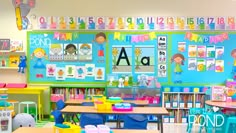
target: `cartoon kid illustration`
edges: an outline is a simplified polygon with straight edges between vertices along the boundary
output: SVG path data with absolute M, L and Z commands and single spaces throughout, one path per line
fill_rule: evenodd
M 106 41 L 107 38 L 105 34 L 106 33 L 100 32 L 96 34 L 95 38 L 95 42 L 99 45 L 98 54 L 99 57 L 103 57 L 104 55 L 104 49 L 103 45 L 107 40 Z
M 174 72 L 176 76 L 175 83 L 182 83 L 181 79 L 179 78 L 178 78 L 181 74 L 183 71 L 181 67 L 181 65 L 185 65 L 184 64 L 185 59 L 183 55 L 179 53 L 177 53 L 173 55 L 171 59 L 172 64 L 174 61 L 175 63 L 175 65 Z
M 77 55 L 77 49 L 75 45 L 73 44 L 68 44 L 65 49 L 65 55 Z
M 51 52 L 55 55 L 60 55 L 58 54 L 62 52 L 62 46 L 59 44 L 51 44 L 50 49 Z
M 234 59 L 232 71 L 234 81 L 235 79 L 236 81 L 236 49 L 234 49 L 231 51 L 231 55 Z
M 47 56 L 45 50 L 41 48 L 36 48 L 33 52 L 31 56 L 32 60 L 34 57 L 37 59 L 35 65 L 32 67 L 35 69 L 46 69 L 46 67 L 43 63 L 43 58 L 47 59 Z M 35 75 L 37 76 L 35 77 L 39 78 L 43 78 L 43 74 L 41 73 L 39 73 Z

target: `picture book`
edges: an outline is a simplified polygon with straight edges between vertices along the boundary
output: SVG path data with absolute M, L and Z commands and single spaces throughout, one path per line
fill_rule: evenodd
M 85 79 L 86 74 L 86 70 L 85 66 L 76 66 L 76 70 L 75 75 L 76 79 Z
M 63 59 L 63 45 L 61 44 L 50 44 L 49 49 L 49 60 L 52 61 L 62 61 Z
M 84 44 L 79 44 L 78 49 L 79 58 L 78 56 L 79 60 L 80 61 L 92 61 L 92 44 L 88 43 L 82 43 Z
M 23 41 L 21 40 L 10 40 L 10 51 L 23 51 Z
M 6 56 L 0 56 L 0 67 L 8 67 L 9 65 L 9 58 Z
M 67 65 L 65 66 L 66 72 L 65 70 L 66 76 L 66 78 L 74 78 L 75 76 L 76 66 L 74 65 Z
M 211 93 L 212 97 L 212 99 L 211 97 L 212 101 L 226 101 L 225 86 L 212 86 L 212 95 Z
M 196 70 L 197 68 L 197 59 L 195 58 L 188 58 L 188 70 Z
M 18 67 L 19 62 L 20 60 L 20 56 L 18 55 L 10 55 L 9 58 L 9 67 Z
M 224 60 L 216 60 L 215 63 L 215 72 L 224 72 Z
M 56 75 L 56 64 L 46 64 L 46 76 L 49 77 L 55 77 Z
M 188 57 L 196 57 L 197 55 L 197 46 L 195 45 L 189 45 L 188 48 Z
M 67 61 L 74 61 L 78 59 L 78 51 L 77 44 L 70 43 L 68 44 L 64 44 L 64 52 L 63 50 L 64 54 L 64 60 Z
M 103 67 L 96 67 L 95 70 L 95 80 L 105 80 L 105 68 Z
M 0 39 L 0 50 L 10 50 L 10 39 Z

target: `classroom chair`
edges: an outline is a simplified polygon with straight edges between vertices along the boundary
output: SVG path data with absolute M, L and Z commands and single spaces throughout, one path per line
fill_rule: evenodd
M 63 100 L 62 101 L 61 99 L 57 101 L 56 104 L 57 110 L 62 110 L 66 105 Z
M 55 124 L 62 124 L 64 121 L 64 119 L 60 110 L 54 110 L 51 114 L 53 115 L 55 120 Z
M 148 119 L 146 115 L 136 114 L 132 114 L 128 115 L 125 115 L 124 118 L 124 127 L 122 128 L 127 129 L 141 129 L 145 130 L 147 129 Z
M 236 133 L 236 129 L 231 127 L 232 125 L 230 124 L 236 124 L 236 116 L 231 116 L 227 118 L 226 126 L 226 130 L 225 128 L 226 132 L 224 133 L 229 133 L 230 130 L 230 133 Z
M 82 113 L 80 116 L 80 125 L 83 129 L 86 125 L 94 125 L 96 126 L 100 124 L 104 124 L 105 122 L 104 116 L 99 114 L 90 114 Z M 94 106 L 94 103 L 92 102 L 85 102 L 80 105 L 84 106 Z
M 19 104 L 19 101 L 15 100 L 7 100 L 7 102 L 11 104 L 13 107 L 15 112 L 16 105 Z
M 32 101 L 22 101 L 24 102 L 20 102 L 19 105 L 18 109 L 18 113 L 21 113 L 21 106 L 26 105 L 26 108 L 27 112 L 25 113 L 29 114 L 29 109 L 30 105 L 34 105 L 35 109 L 35 116 L 34 117 L 36 122 L 37 122 L 37 118 L 38 114 L 37 109 L 37 103 L 36 103 Z
M 124 119 L 126 115 L 124 115 L 120 114 L 122 115 L 117 115 L 117 122 L 118 120 L 116 127 L 117 128 L 121 128 L 121 121 L 124 121 Z M 132 107 L 136 107 L 136 104 L 132 103 L 130 103 Z

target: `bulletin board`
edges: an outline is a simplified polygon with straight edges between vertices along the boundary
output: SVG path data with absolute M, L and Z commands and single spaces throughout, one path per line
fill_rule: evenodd
M 98 56 L 100 45 L 93 41 L 99 31 L 77 31 L 74 30 L 70 31 L 64 31 L 60 32 L 52 31 L 28 31 L 28 82 L 31 83 L 99 83 L 105 83 L 109 74 L 124 75 L 132 75 L 135 83 L 137 80 L 137 76 L 141 74 L 153 75 L 157 77 L 159 82 L 163 85 L 193 85 L 220 84 L 224 83 L 226 79 L 232 77 L 231 72 L 234 59 L 231 56 L 231 52 L 236 46 L 234 44 L 236 41 L 236 32 L 227 32 L 228 38 L 222 39 L 216 41 L 212 40 L 213 36 L 216 39 L 226 31 L 206 31 L 202 32 L 194 31 L 191 32 L 191 37 L 188 38 L 189 32 L 185 31 L 180 32 L 178 31 L 164 31 L 160 32 L 154 31 L 141 31 L 139 30 L 130 32 L 128 31 L 103 31 L 106 35 L 107 41 L 103 43 L 104 49 L 104 56 L 102 59 Z M 43 58 L 42 59 L 45 64 L 54 64 L 58 67 L 66 69 L 66 66 L 71 65 L 76 67 L 81 66 L 85 69 L 88 64 L 94 68 L 104 68 L 104 78 L 96 80 L 96 71 L 93 76 L 86 76 L 83 78 L 77 78 L 75 73 L 75 78 L 67 77 L 62 80 L 58 80 L 53 76 L 47 76 L 47 70 L 35 70 L 34 67 L 37 58 L 31 59 L 33 51 L 39 47 L 45 49 L 45 52 L 49 59 Z M 91 44 L 92 48 L 92 59 L 85 61 L 77 59 L 72 61 L 64 60 L 50 60 L 50 47 L 54 44 L 68 44 L 73 43 L 79 47 L 79 44 Z M 181 67 L 182 71 L 180 76 L 182 83 L 175 83 L 176 78 L 175 69 L 175 62 L 171 62 L 171 57 L 178 52 L 183 55 L 185 59 L 180 67 Z M 64 39 L 60 37 L 65 34 L 69 35 L 71 32 L 72 39 Z M 195 49 L 196 56 L 192 56 L 188 52 Z M 204 41 L 198 38 L 211 38 L 211 42 Z M 37 72 L 42 71 L 43 77 L 37 77 Z M 203 50 L 203 55 L 198 55 L 198 51 Z M 55 36 L 59 33 L 64 33 L 60 36 L 59 34 L 59 39 Z M 77 69 L 76 73 L 80 73 Z M 209 52 L 213 54 L 208 55 Z

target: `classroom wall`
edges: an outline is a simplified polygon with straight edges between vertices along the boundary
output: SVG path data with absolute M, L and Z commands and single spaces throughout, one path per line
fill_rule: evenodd
M 236 11 L 236 0 L 144 0 L 146 1 L 140 0 L 85 0 L 36 0 L 36 7 L 32 9 L 27 18 L 33 18 L 33 16 L 97 16 L 161 16 L 159 15 L 166 16 L 234 16 Z M 15 15 L 14 8 L 12 4 L 12 0 L 1 0 L 0 5 L 0 38 L 6 38 L 23 40 L 25 45 L 26 39 L 26 31 L 18 31 L 16 27 L 15 20 Z M 18 74 L 16 70 L 0 70 L 0 82 L 11 83 L 9 82 L 26 83 L 26 75 Z M 31 20 L 34 26 L 36 26 L 36 20 Z M 45 111 L 48 112 L 47 109 L 46 107 Z

